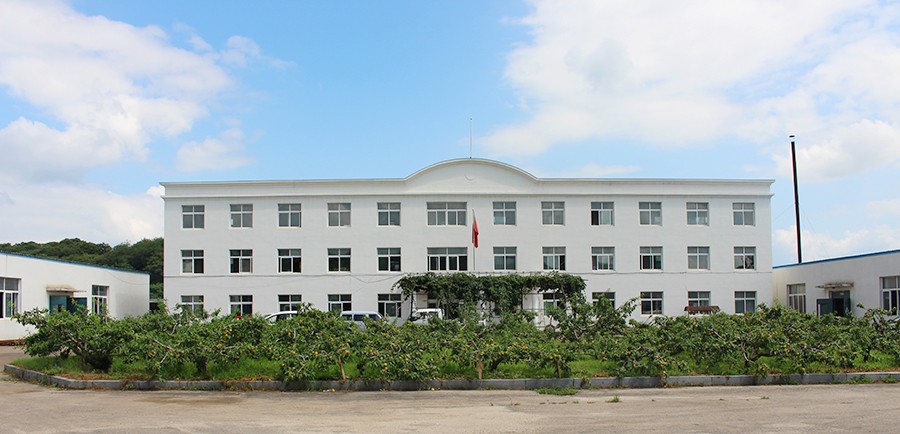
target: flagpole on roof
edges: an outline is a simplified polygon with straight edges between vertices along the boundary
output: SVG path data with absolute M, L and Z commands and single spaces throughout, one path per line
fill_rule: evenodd
M 472 129 L 472 119 L 470 116 L 470 126 L 469 130 L 470 146 L 470 153 L 469 158 L 472 159 L 473 151 Z

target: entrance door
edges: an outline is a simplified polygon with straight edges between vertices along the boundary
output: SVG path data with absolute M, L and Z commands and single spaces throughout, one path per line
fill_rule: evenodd
M 850 299 L 849 291 L 832 291 L 831 294 L 831 299 L 833 303 L 833 311 L 836 316 L 849 316 L 852 307 Z

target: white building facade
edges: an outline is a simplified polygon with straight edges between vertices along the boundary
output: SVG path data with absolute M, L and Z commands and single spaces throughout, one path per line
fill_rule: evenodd
M 403 179 L 161 183 L 165 188 L 165 275 L 167 304 L 242 314 L 291 310 L 301 301 L 322 309 L 379 311 L 387 316 L 408 317 L 411 307 L 391 285 L 408 273 L 440 272 L 499 273 L 536 273 L 556 270 L 585 278 L 587 298 L 610 297 L 617 306 L 633 298 L 640 300 L 634 317 L 684 314 L 686 306 L 718 306 L 723 312 L 741 312 L 772 301 L 770 202 L 771 180 L 542 179 L 500 162 L 478 159 L 459 159 L 435 164 Z M 523 307 L 540 312 L 553 297 L 535 293 L 523 299 Z M 472 225 L 477 221 L 479 248 L 473 247 Z M 427 307 L 430 301 L 420 297 L 413 301 L 417 308 Z
M 11 317 L 15 314 L 35 309 L 64 310 L 74 311 L 80 306 L 92 312 L 104 312 L 113 317 L 138 316 L 149 311 L 149 273 L 138 272 L 0 252 L 0 341 L 15 340 L 25 337 L 30 331 Z

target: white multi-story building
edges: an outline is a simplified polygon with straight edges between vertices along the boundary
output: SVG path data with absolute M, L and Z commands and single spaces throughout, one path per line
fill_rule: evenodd
M 293 309 L 300 301 L 327 310 L 377 310 L 389 316 L 408 317 L 410 307 L 391 286 L 406 273 L 442 272 L 497 273 L 535 273 L 555 270 L 580 276 L 587 282 L 586 298 L 609 297 L 618 305 L 634 297 L 640 301 L 635 317 L 684 314 L 687 306 L 718 306 L 723 312 L 741 312 L 772 301 L 770 205 L 770 180 L 598 179 L 538 178 L 510 165 L 484 159 L 462 159 L 440 162 L 401 179 L 331 180 L 161 183 L 165 188 L 165 294 L 169 304 L 238 313 L 265 313 Z M 540 311 L 553 295 L 533 294 L 523 300 L 523 308 Z M 479 248 L 473 246 L 472 225 L 477 221 Z M 414 307 L 425 307 L 429 301 L 418 296 Z

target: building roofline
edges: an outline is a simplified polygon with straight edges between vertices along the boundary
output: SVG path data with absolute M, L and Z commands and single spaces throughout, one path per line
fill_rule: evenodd
M 145 271 L 125 269 L 101 265 L 83 263 L 55 258 L 49 258 L 11 252 L 0 251 L 0 255 L 5 255 L 29 259 L 34 259 L 79 266 L 122 272 L 145 275 L 149 276 L 151 274 Z
M 861 258 L 881 256 L 900 253 L 900 249 L 892 250 L 869 253 L 833 258 L 805 262 L 797 264 L 786 264 L 777 266 L 773 266 L 773 269 L 790 268 L 807 265 L 841 261 Z

